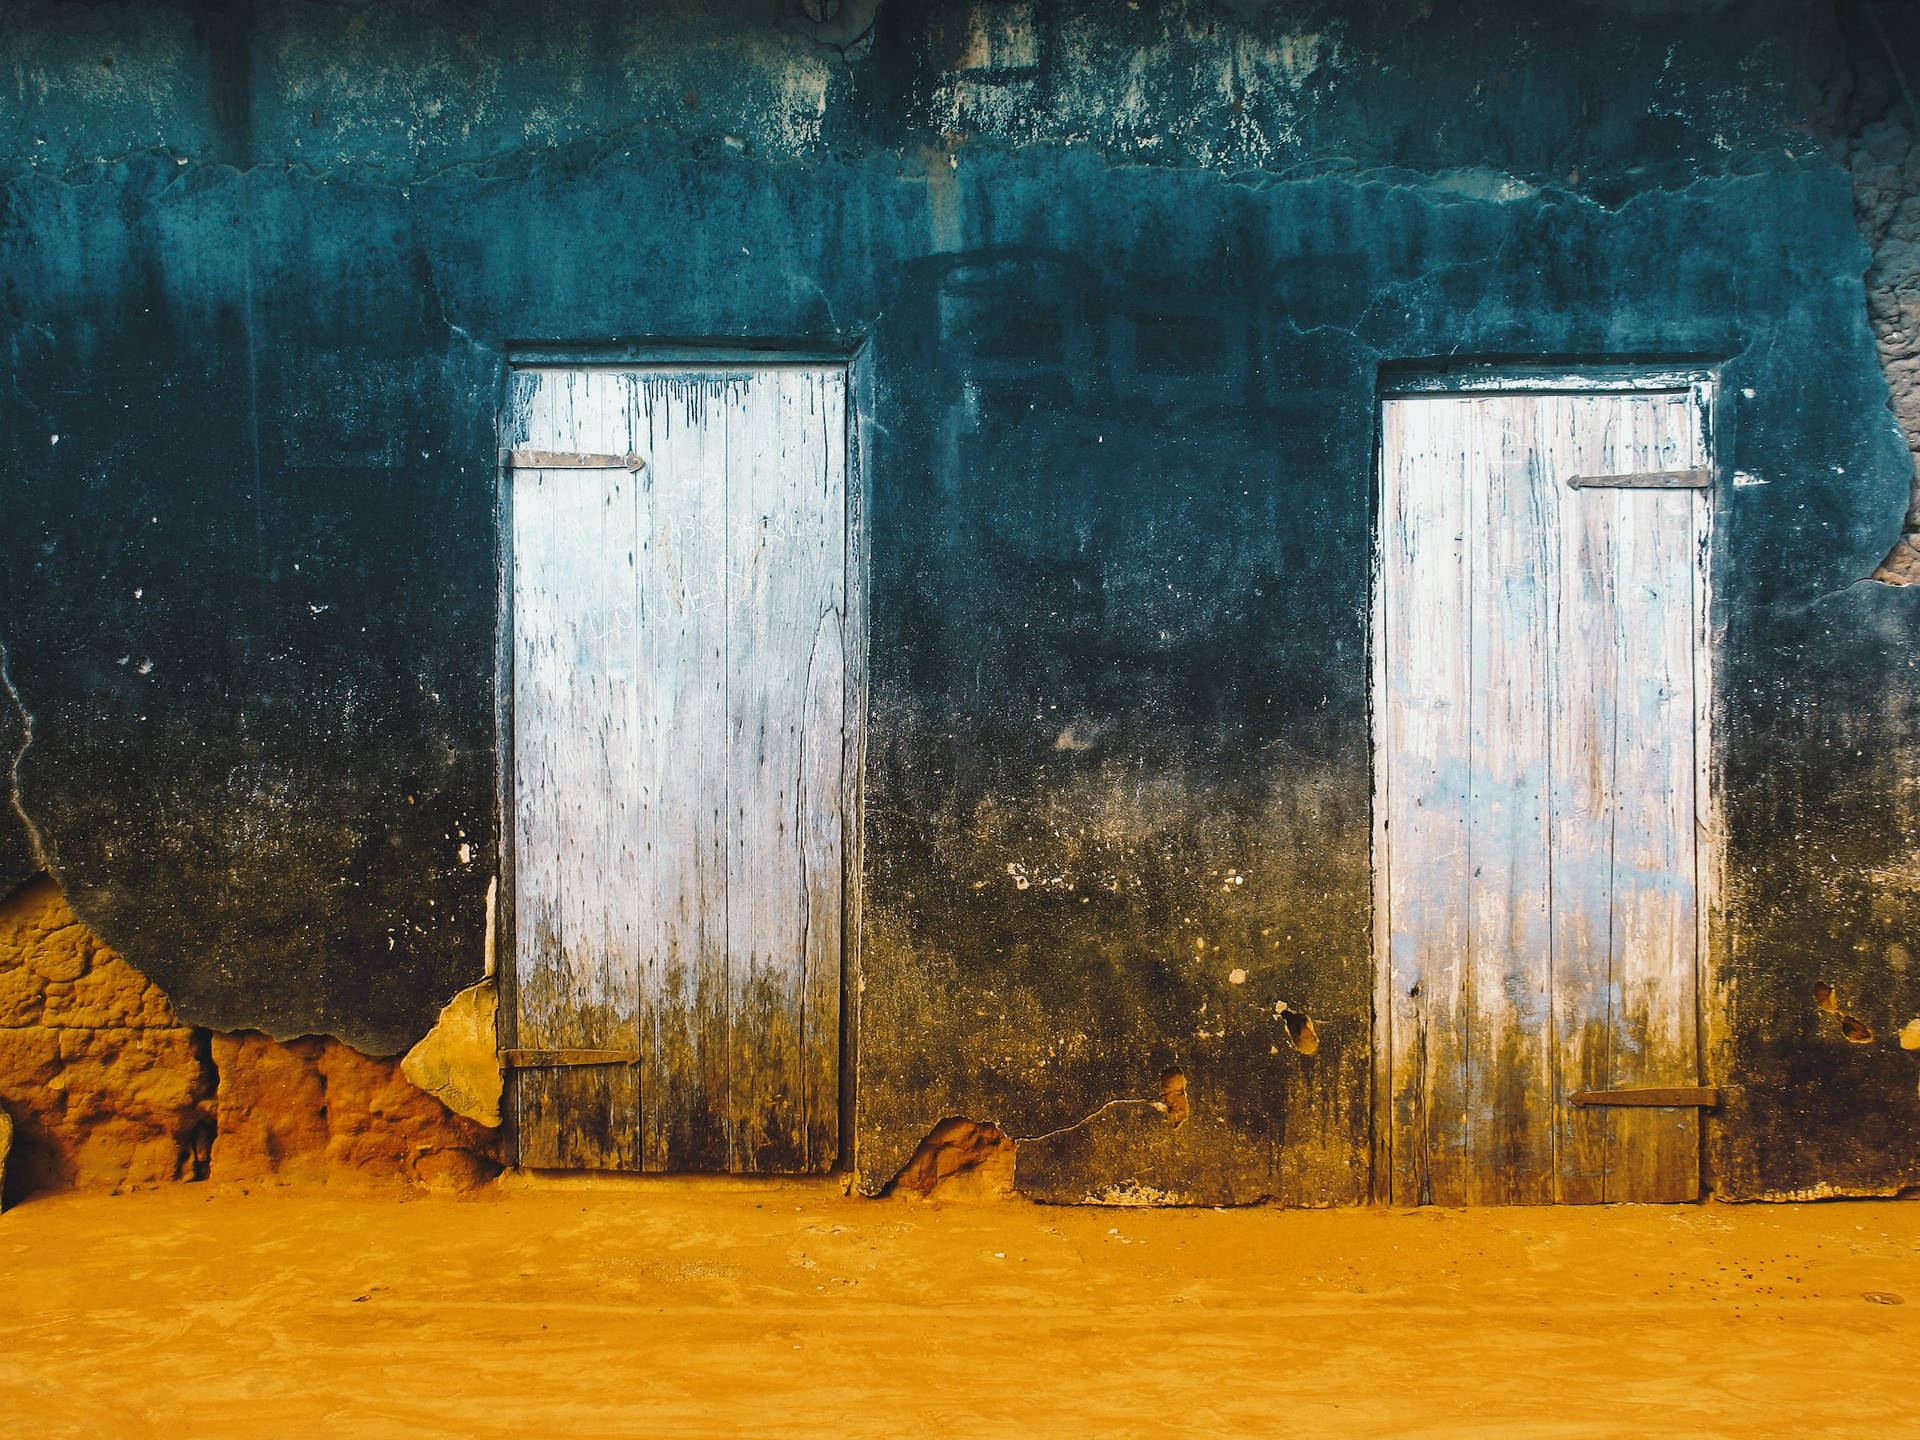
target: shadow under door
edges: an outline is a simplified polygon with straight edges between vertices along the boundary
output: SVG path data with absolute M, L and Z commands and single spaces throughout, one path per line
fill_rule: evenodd
M 1693 1200 L 1700 1191 L 1700 1104 L 1696 968 L 1699 940 L 1697 815 L 1702 795 L 1704 562 L 1709 514 L 1708 382 L 1703 377 L 1560 389 L 1545 383 L 1466 392 L 1412 390 L 1382 399 L 1378 577 L 1375 599 L 1376 929 L 1379 949 L 1385 1190 L 1394 1203 L 1467 1204 Z
M 661 1171 L 806 1172 L 830 1169 L 838 1152 L 844 870 L 852 774 L 849 717 L 859 714 L 848 642 L 848 521 L 844 366 L 526 368 L 514 373 L 504 425 L 511 546 L 510 961 L 505 1035 L 518 1159 L 523 1166 Z

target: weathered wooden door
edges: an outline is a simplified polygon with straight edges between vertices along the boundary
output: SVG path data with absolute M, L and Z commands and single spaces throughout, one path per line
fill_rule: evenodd
M 524 1166 L 753 1172 L 818 1171 L 832 1166 L 838 1145 L 843 869 L 850 810 L 849 717 L 859 714 L 848 661 L 845 371 L 836 366 L 763 368 L 541 369 L 516 372 L 502 437 L 510 452 L 512 952 L 509 1057 L 519 1160 Z
M 1704 705 L 1697 654 L 1704 612 L 1707 499 L 1706 385 L 1678 385 L 1666 391 L 1406 393 L 1383 400 L 1376 626 L 1376 924 L 1381 954 L 1387 1170 L 1394 1202 L 1456 1204 L 1692 1200 L 1699 1190 L 1699 1110 L 1687 1105 L 1645 1106 L 1654 1087 L 1698 1087 L 1696 839 Z

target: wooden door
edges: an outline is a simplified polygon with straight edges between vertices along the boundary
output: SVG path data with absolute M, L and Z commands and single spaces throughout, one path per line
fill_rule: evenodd
M 510 454 L 512 738 L 510 771 L 512 852 L 511 1093 L 520 1163 L 535 1167 L 787 1172 L 827 1170 L 838 1150 L 843 868 L 850 807 L 848 626 L 845 377 L 841 368 L 787 366 L 758 369 L 545 369 L 516 373 L 504 429 Z
M 1700 702 L 1695 658 L 1704 612 L 1707 450 L 1704 385 L 1665 392 L 1404 394 L 1382 402 L 1380 560 L 1376 596 L 1377 929 L 1381 945 L 1387 1172 L 1394 1202 L 1457 1204 L 1688 1200 L 1699 1194 L 1699 1110 L 1571 1103 L 1573 1094 L 1698 1086 L 1696 826 Z

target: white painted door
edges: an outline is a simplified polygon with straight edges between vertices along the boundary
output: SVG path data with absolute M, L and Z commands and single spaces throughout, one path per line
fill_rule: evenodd
M 513 878 L 512 1093 L 519 1159 L 530 1167 L 816 1172 L 832 1165 L 838 1144 L 843 853 L 848 803 L 847 535 L 844 370 L 784 365 L 757 369 L 540 369 L 515 374 L 503 435 L 510 450 Z
M 1698 1109 L 1570 1103 L 1572 1094 L 1698 1086 L 1696 822 L 1702 704 L 1696 659 L 1703 614 L 1707 491 L 1662 486 L 1705 482 L 1704 385 L 1665 392 L 1405 394 L 1382 401 L 1380 564 L 1376 595 L 1377 930 L 1382 951 L 1388 1173 L 1394 1202 L 1456 1204 L 1687 1200 L 1699 1194 Z

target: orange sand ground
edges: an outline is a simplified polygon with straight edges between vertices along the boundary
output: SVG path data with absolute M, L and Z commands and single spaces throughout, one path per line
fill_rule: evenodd
M 1077 1209 L 843 1199 L 835 1184 L 666 1181 L 515 1183 L 472 1201 L 184 1185 L 125 1196 L 67 1193 L 0 1214 L 0 1436 L 674 1436 L 1485 1436 L 1920 1436 L 1920 1204 L 1896 1202 L 1660 1209 L 1311 1212 Z

